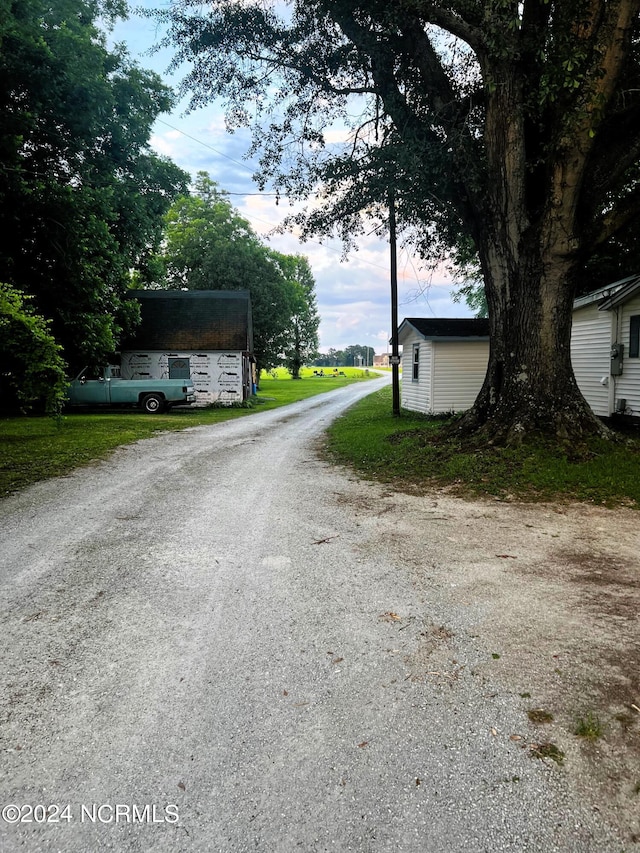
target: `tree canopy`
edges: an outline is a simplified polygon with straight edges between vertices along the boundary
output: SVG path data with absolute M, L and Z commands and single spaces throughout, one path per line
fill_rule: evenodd
M 315 290 L 315 281 L 308 260 L 302 255 L 291 256 L 277 254 L 276 261 L 293 292 L 293 307 L 287 330 L 288 339 L 283 353 L 284 357 L 283 361 L 294 379 L 300 378 L 300 367 L 313 361 L 317 355 L 319 343 L 318 331 L 320 319 L 317 309 Z
M 177 46 L 176 62 L 192 63 L 185 84 L 196 106 L 221 95 L 226 101 L 229 127 L 254 126 L 254 151 L 261 154 L 259 179 L 298 199 L 316 191 L 322 203 L 307 214 L 306 227 L 322 233 L 337 224 L 346 238 L 357 231 L 362 210 L 384 222 L 388 190 L 395 189 L 399 222 L 415 228 L 416 245 L 438 258 L 470 244 L 478 260 L 487 295 L 491 332 L 491 351 L 485 384 L 461 428 L 510 441 L 536 430 L 574 437 L 600 428 L 577 389 L 570 362 L 571 309 L 580 274 L 596 251 L 612 246 L 638 218 L 640 199 L 637 163 L 640 146 L 639 0 L 401 0 L 397 3 L 314 0 L 278 3 L 183 0 L 162 14 L 168 26 L 167 43 Z M 342 145 L 333 141 L 342 127 Z
M 150 129 L 158 113 L 169 109 L 173 97 L 157 75 L 139 68 L 120 47 L 109 52 L 101 26 L 124 12 L 124 3 L 91 0 L 6 0 L 0 23 L 0 158 L 3 179 L 0 183 L 0 262 L 5 280 L 34 298 L 35 310 L 52 321 L 51 330 L 71 365 L 100 360 L 115 349 L 121 329 L 135 320 L 137 308 L 126 298 L 132 268 L 145 280 L 147 259 L 152 256 L 161 234 L 162 217 L 174 196 L 185 189 L 188 175 L 149 149 Z
M 254 349 L 259 369 L 270 369 L 284 362 L 300 358 L 304 362 L 316 353 L 318 320 L 315 304 L 315 283 L 306 259 L 299 256 L 287 256 L 272 250 L 263 244 L 248 222 L 234 208 L 225 194 L 206 172 L 200 172 L 196 179 L 193 194 L 179 196 L 166 214 L 163 245 L 160 256 L 165 268 L 165 278 L 161 285 L 171 288 L 235 290 L 248 289 L 251 295 L 254 332 Z

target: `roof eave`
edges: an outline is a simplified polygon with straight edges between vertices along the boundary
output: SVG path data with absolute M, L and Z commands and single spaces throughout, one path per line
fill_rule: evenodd
M 640 277 L 636 277 L 634 280 L 623 286 L 614 294 L 613 294 L 599 306 L 599 310 L 609 310 L 625 302 L 640 291 Z
M 489 335 L 483 336 L 474 335 L 456 336 L 449 336 L 427 335 L 423 336 L 424 340 L 439 342 L 456 342 L 479 341 L 489 341 L 490 339 Z
M 421 331 L 412 323 L 410 319 L 405 318 L 400 325 L 398 329 L 398 338 L 400 339 L 405 331 L 409 328 L 418 336 L 423 340 L 428 341 L 452 342 L 473 341 L 490 341 L 490 335 L 448 335 L 426 334 Z
M 599 304 L 599 310 L 606 310 L 621 302 L 626 300 L 640 285 L 640 276 L 632 275 L 578 298 L 574 300 L 573 305 L 574 310 L 595 304 Z

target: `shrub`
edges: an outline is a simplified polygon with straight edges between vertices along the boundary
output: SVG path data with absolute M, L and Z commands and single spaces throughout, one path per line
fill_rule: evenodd
M 8 284 L 0 283 L 0 407 L 5 410 L 17 409 L 23 412 L 41 405 L 46 413 L 55 415 L 60 413 L 67 389 L 66 365 L 61 355 L 61 348 L 51 335 L 48 321 L 33 311 L 28 303 L 29 297 Z

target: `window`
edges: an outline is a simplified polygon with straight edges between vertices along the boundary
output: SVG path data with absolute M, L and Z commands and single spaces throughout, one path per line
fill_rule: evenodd
M 419 377 L 419 344 L 414 344 L 413 347 L 412 373 L 412 381 L 418 381 Z
M 640 355 L 640 315 L 634 315 L 630 317 L 630 331 L 629 354 L 629 358 L 638 358 Z
M 190 362 L 189 358 L 170 358 L 168 359 L 169 373 L 169 379 L 190 379 Z

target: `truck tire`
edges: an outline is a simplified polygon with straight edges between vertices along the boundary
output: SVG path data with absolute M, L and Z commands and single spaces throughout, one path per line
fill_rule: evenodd
M 144 411 L 149 414 L 158 414 L 164 412 L 165 404 L 164 398 L 160 394 L 150 393 L 143 397 L 141 405 Z

